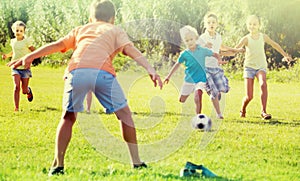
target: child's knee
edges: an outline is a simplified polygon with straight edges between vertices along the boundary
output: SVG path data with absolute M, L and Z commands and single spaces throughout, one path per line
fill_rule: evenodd
M 14 91 L 16 92 L 20 92 L 20 86 L 14 86 Z
M 261 90 L 262 89 L 266 89 L 267 87 L 267 83 L 264 81 L 260 83 Z
M 251 101 L 253 99 L 253 95 L 248 95 L 245 97 L 247 101 Z
M 181 95 L 179 99 L 179 102 L 184 103 L 186 100 L 188 96 Z
M 179 101 L 180 103 L 184 103 L 185 101 L 185 99 L 181 97 L 180 96 Z
M 202 97 L 203 91 L 199 89 L 199 91 L 198 89 L 195 93 L 195 99 L 201 99 Z

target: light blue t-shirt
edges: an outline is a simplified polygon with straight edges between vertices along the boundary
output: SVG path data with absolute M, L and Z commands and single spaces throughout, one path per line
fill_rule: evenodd
M 212 56 L 213 54 L 214 53 L 210 50 L 202 47 L 198 45 L 197 46 L 194 52 L 188 49 L 184 50 L 180 55 L 178 59 L 178 62 L 185 65 L 186 69 L 185 70 L 185 81 L 191 83 L 206 82 L 205 62 L 205 57 L 208 56 Z

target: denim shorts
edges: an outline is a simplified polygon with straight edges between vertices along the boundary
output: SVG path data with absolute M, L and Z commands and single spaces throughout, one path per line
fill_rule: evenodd
M 115 76 L 105 71 L 91 68 L 79 68 L 81 69 L 76 69 L 67 74 L 66 75 L 65 83 L 64 87 L 63 104 L 63 109 L 69 112 L 80 112 L 84 110 L 83 103 L 86 95 L 90 90 L 94 93 L 98 100 L 106 110 L 106 113 L 112 113 L 117 111 L 127 106 L 127 101 L 123 92 Z
M 242 77 L 247 78 L 249 78 L 254 79 L 258 72 L 261 71 L 265 72 L 266 74 L 266 69 L 262 68 L 264 69 L 252 69 L 254 68 L 245 67 L 244 70 L 244 76 Z
M 30 69 L 12 69 L 11 75 L 13 76 L 16 75 L 20 75 L 21 78 L 31 78 L 32 76 L 32 74 Z

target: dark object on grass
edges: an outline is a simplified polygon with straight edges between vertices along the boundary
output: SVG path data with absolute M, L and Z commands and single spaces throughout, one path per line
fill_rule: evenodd
M 181 169 L 180 173 L 180 177 L 199 177 L 200 175 L 207 178 L 214 178 L 219 177 L 207 168 L 202 165 L 197 165 L 193 163 L 189 162 L 186 162 L 185 168 Z M 200 173 L 199 173 L 195 170 L 199 170 L 202 172 Z

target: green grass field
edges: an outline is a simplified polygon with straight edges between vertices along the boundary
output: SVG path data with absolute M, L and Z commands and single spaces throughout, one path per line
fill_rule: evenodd
M 32 68 L 33 78 L 29 81 L 34 94 L 34 101 L 29 103 L 24 95 L 21 96 L 20 106 L 21 112 L 14 113 L 13 98 L 13 85 L 9 68 L 0 64 L 0 163 L 0 180 L 135 180 L 199 180 L 199 178 L 179 178 L 180 169 L 184 167 L 186 161 L 202 164 L 217 174 L 219 178 L 206 180 L 300 180 L 300 114 L 299 110 L 300 88 L 300 82 L 280 83 L 269 82 L 269 88 L 268 111 L 273 115 L 273 119 L 267 121 L 260 119 L 260 107 L 259 88 L 256 81 L 254 99 L 250 104 L 247 111 L 247 119 L 238 118 L 241 100 L 244 95 L 244 85 L 242 81 L 230 80 L 231 91 L 223 97 L 224 121 L 214 120 L 214 127 L 212 132 L 207 133 L 191 130 L 190 121 L 194 114 L 194 104 L 191 96 L 185 104 L 178 103 L 178 90 L 182 82 L 182 72 L 178 72 L 174 77 L 171 83 L 162 90 L 152 88 L 151 82 L 145 73 L 124 72 L 118 75 L 125 92 L 135 120 L 142 159 L 148 163 L 149 169 L 133 170 L 128 160 L 128 154 L 120 135 L 119 125 L 114 115 L 106 115 L 98 102 L 93 99 L 92 114 L 80 113 L 73 130 L 73 137 L 68 149 L 65 162 L 66 175 L 48 178 L 47 172 L 53 158 L 54 152 L 55 131 L 61 115 L 63 84 L 63 68 L 54 69 L 41 66 Z M 203 103 L 203 113 L 213 117 L 212 113 L 212 105 L 205 93 Z

